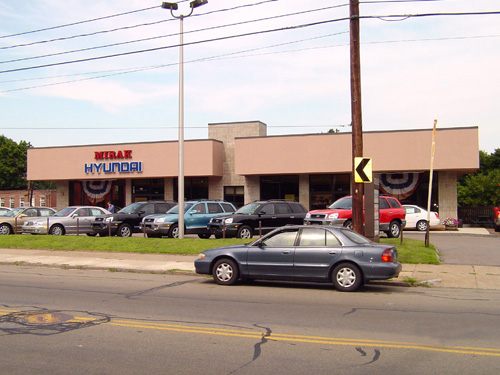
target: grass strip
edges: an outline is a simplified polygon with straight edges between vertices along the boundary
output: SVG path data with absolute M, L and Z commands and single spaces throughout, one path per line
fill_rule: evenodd
M 42 249 L 72 251 L 95 251 L 118 252 L 151 253 L 186 255 L 195 255 L 204 250 L 221 246 L 235 245 L 250 242 L 250 240 L 232 239 L 209 239 L 187 238 L 181 239 L 133 237 L 128 238 L 114 237 L 90 237 L 85 235 L 79 236 L 19 235 L 0 236 L 0 248 Z M 381 238 L 379 242 L 398 246 L 399 259 L 400 263 L 419 264 L 439 264 L 434 245 L 425 248 L 424 241 L 412 239 L 405 239 L 402 245 L 398 239 Z

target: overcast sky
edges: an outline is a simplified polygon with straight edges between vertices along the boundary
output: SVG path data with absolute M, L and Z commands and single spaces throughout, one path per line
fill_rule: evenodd
M 18 1 L 0 0 L 0 133 L 18 142 L 23 139 L 36 147 L 173 140 L 178 138 L 179 22 L 156 0 L 101 1 L 57 0 Z M 258 120 L 268 124 L 268 135 L 320 133 L 333 128 L 343 132 L 351 131 L 348 0 L 208 0 L 208 4 L 195 9 L 193 15 L 184 19 L 185 139 L 206 139 L 208 123 L 251 121 Z M 360 4 L 360 16 L 378 16 L 361 19 L 361 66 L 363 130 L 430 129 L 437 118 L 439 128 L 479 126 L 479 148 L 489 153 L 500 147 L 499 127 L 500 71 L 500 15 L 422 15 L 441 13 L 467 13 L 500 11 L 499 0 L 460 0 L 396 1 L 366 1 Z M 180 1 L 176 16 L 189 14 L 189 1 Z

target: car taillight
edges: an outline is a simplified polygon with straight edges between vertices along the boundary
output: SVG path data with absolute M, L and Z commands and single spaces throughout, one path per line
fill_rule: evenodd
M 389 248 L 384 250 L 381 257 L 382 261 L 387 262 L 392 262 L 394 261 L 392 249 Z
M 439 220 L 439 216 L 438 213 L 434 213 L 437 220 L 438 218 Z

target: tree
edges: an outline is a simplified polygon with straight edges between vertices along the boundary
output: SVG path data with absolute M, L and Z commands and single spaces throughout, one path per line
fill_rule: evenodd
M 32 147 L 28 142 L 22 141 L 18 144 L 11 139 L 10 139 L 2 135 L 0 137 L 0 190 L 18 190 L 27 189 L 27 181 L 26 177 L 27 165 L 27 149 Z
M 500 204 L 500 149 L 496 149 L 494 153 L 488 155 L 485 151 L 480 151 L 480 168 L 473 174 L 462 176 L 458 182 L 457 190 L 458 196 L 458 202 L 459 206 L 496 206 Z

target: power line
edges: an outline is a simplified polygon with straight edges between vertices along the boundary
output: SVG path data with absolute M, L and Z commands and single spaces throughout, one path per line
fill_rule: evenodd
M 7 35 L 0 36 L 0 39 L 18 36 L 35 33 L 67 27 L 96 21 L 101 20 L 112 18 L 125 15 L 136 13 L 161 7 L 159 6 L 150 7 L 131 11 L 116 14 L 87 20 L 79 21 L 71 23 L 55 26 L 34 30 L 28 31 Z M 184 0 L 182 1 L 188 1 Z
M 0 93 L 5 93 L 53 86 L 103 78 L 120 75 L 134 73 L 147 70 L 158 69 L 178 65 L 177 61 L 176 63 L 148 66 L 107 71 L 95 72 L 79 73 L 55 76 L 32 78 L 13 80 L 0 81 L 0 83 L 9 83 L 26 81 L 41 80 L 66 77 L 96 74 L 101 74 L 96 76 L 78 79 L 38 85 L 5 90 L 0 91 Z M 206 61 L 210 61 L 234 58 L 242 58 L 282 53 L 298 52 L 317 49 L 349 46 L 349 44 L 339 44 L 290 50 L 270 52 L 250 55 L 236 56 L 244 53 L 286 45 L 332 36 L 348 33 L 348 31 L 321 36 L 256 48 L 240 51 L 214 56 L 185 61 L 186 64 Z M 419 42 L 474 39 L 485 38 L 495 38 L 500 37 L 500 35 L 485 35 L 483 36 L 466 36 L 452 37 L 432 38 L 412 39 L 392 40 L 380 41 L 362 42 L 362 45 Z
M 37 56 L 4 61 L 0 61 L 0 64 L 30 60 L 35 59 L 60 55 L 78 52 L 82 52 L 97 49 L 109 47 L 113 47 L 121 45 L 164 38 L 179 35 L 178 33 L 158 36 L 139 39 L 130 41 L 122 42 L 99 46 L 91 47 L 69 51 L 55 53 Z M 253 20 L 243 21 L 222 25 L 215 26 L 183 32 L 186 34 L 212 30 L 222 28 L 242 25 L 256 22 L 267 21 L 280 18 L 299 15 L 336 8 L 346 5 L 342 5 L 332 6 L 303 11 L 284 14 L 282 15 L 266 17 Z M 172 18 L 168 21 L 174 21 Z M 269 1 L 277 1 L 275 0 L 266 0 Z
M 151 52 L 178 47 L 180 46 L 177 44 L 175 45 L 165 46 L 133 51 L 95 57 L 81 59 L 41 65 L 11 69 L 0 71 L 0 73 L 9 73 L 56 66 L 99 60 L 104 59 L 124 56 L 141 53 Z M 350 18 L 346 17 L 343 18 L 327 20 L 281 28 L 258 31 L 221 37 L 186 43 L 182 44 L 185 46 L 224 40 L 269 33 L 281 31 L 286 31 L 296 29 L 303 28 L 347 20 Z
M 114 127 L 105 127 L 101 126 L 97 127 L 87 127 L 89 126 L 81 127 L 2 127 L 3 130 L 72 130 L 136 130 L 141 131 L 147 129 L 151 130 L 178 129 L 178 125 L 166 126 L 149 126 L 145 127 L 138 125 L 140 126 Z M 276 126 L 269 125 L 266 127 L 271 128 L 333 128 L 350 127 L 352 124 L 337 124 L 335 125 L 274 125 Z M 207 129 L 207 126 L 188 126 L 190 127 L 185 127 L 185 129 Z
M 157 21 L 145 23 L 105 30 L 97 31 L 89 33 L 73 35 L 64 37 L 55 38 L 51 39 L 9 46 L 0 47 L 0 50 L 9 49 L 20 47 L 30 46 L 38 44 L 42 44 L 54 42 L 58 41 L 69 40 L 82 37 L 94 36 L 96 35 L 131 29 L 146 26 L 150 26 L 162 23 L 175 21 L 175 19 L 170 18 L 168 19 L 164 19 Z M 257 3 L 241 5 L 230 8 L 227 8 L 199 14 L 192 15 L 196 17 L 204 16 L 209 14 L 234 10 L 247 7 L 261 5 L 270 2 L 279 1 L 277 0 L 265 0 Z M 332 7 L 328 7 L 327 9 Z

